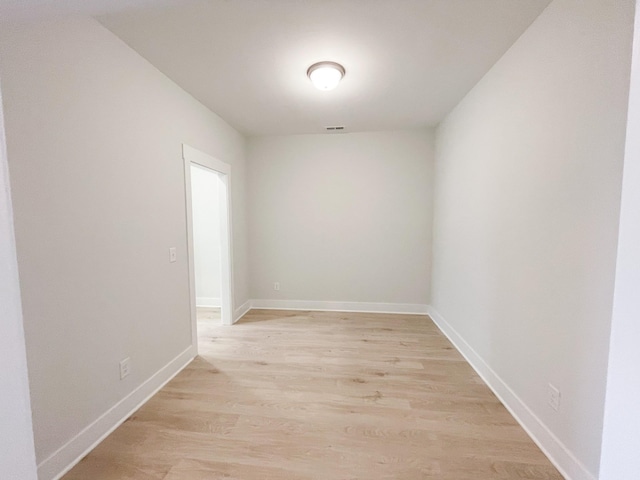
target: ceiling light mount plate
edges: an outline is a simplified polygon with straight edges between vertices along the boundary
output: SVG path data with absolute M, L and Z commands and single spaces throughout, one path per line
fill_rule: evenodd
M 307 75 L 316 88 L 325 91 L 332 90 L 337 87 L 338 84 L 344 76 L 346 72 L 343 66 L 338 63 L 331 61 L 321 61 L 310 66 L 307 71 Z

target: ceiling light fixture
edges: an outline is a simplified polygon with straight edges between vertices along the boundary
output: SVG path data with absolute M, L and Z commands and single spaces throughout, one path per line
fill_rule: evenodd
M 337 86 L 345 74 L 345 70 L 343 66 L 335 62 L 328 61 L 324 61 L 313 64 L 307 69 L 307 75 L 315 87 L 320 90 L 327 91 L 332 90 L 337 87 Z

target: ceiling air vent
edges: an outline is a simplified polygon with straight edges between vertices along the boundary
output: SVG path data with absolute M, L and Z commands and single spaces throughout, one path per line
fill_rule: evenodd
M 346 129 L 345 126 L 328 126 L 324 129 L 329 133 L 344 133 Z

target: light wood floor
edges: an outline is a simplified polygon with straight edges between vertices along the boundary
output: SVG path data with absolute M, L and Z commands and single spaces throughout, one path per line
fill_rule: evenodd
M 204 332 L 203 328 L 206 329 L 210 326 L 221 326 L 221 311 L 219 307 L 196 307 L 196 312 L 198 323 L 198 329 L 199 335 L 204 336 Z
M 200 320 L 201 340 L 199 357 L 65 476 L 64 480 L 160 479 L 169 480 L 289 480 L 308 479 L 321 480 L 386 479 L 403 480 L 562 479 L 560 475 L 428 317 L 414 316 L 253 310 L 233 327 L 214 326 L 212 321 Z

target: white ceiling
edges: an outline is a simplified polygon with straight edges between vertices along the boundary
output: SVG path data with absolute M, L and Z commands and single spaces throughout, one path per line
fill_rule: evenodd
M 348 131 L 388 130 L 423 127 L 437 124 L 459 101 L 514 42 L 548 4 L 548 0 L 65 0 L 0 0 L 0 15 L 73 12 L 97 15 L 102 23 L 183 88 L 246 135 L 311 133 L 320 132 L 328 125 L 345 125 Z M 336 90 L 328 92 L 317 91 L 306 77 L 307 66 L 322 60 L 338 61 L 346 68 L 346 76 Z
M 0 23 L 7 22 L 40 20 L 45 18 L 58 17 L 69 15 L 88 15 L 92 16 L 148 7 L 153 7 L 184 4 L 184 0 L 0 0 Z

